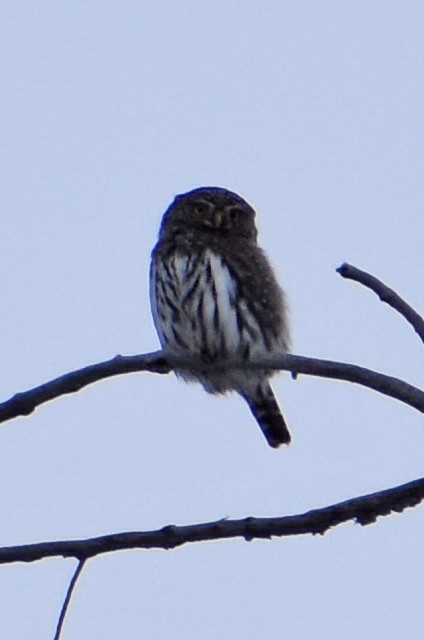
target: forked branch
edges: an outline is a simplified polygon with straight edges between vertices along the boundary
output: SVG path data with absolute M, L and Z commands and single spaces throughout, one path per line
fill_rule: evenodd
M 187 543 L 240 537 L 248 541 L 258 538 L 267 538 L 306 534 L 323 534 L 332 527 L 351 520 L 363 525 L 371 524 L 379 517 L 417 505 L 424 499 L 424 477 L 406 484 L 293 516 L 266 518 L 249 517 L 239 520 L 224 519 L 216 522 L 183 526 L 171 525 L 155 531 L 118 533 L 84 540 L 56 541 L 0 548 L 0 564 L 15 562 L 30 562 L 52 556 L 75 557 L 79 562 L 68 589 L 56 629 L 55 639 L 59 640 L 66 613 L 75 585 L 87 559 L 103 553 L 133 548 L 146 549 L 154 548 L 171 549 Z M 137 356 L 121 356 L 68 373 L 31 390 L 18 394 L 0 405 L 0 422 L 31 414 L 40 405 L 66 394 L 74 393 L 91 384 L 112 376 L 138 372 L 168 373 L 177 368 L 203 369 L 217 366 L 196 363 L 187 357 L 176 357 L 159 351 Z M 424 392 L 402 380 L 355 365 L 286 354 L 251 362 L 232 362 L 220 363 L 219 367 L 284 370 L 291 372 L 293 377 L 303 374 L 342 380 L 358 384 L 398 400 L 424 413 Z M 346 263 L 337 269 L 342 277 L 354 280 L 373 290 L 379 297 L 402 315 L 413 327 L 424 343 L 424 319 L 396 293 L 375 277 Z

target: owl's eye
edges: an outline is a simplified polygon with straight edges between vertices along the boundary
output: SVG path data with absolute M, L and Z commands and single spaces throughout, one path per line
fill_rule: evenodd
M 229 209 L 228 214 L 232 222 L 237 222 L 240 218 L 243 212 L 240 207 L 236 206 L 234 206 Z
M 193 208 L 195 213 L 200 216 L 205 215 L 209 210 L 209 205 L 205 202 L 198 202 L 194 204 Z

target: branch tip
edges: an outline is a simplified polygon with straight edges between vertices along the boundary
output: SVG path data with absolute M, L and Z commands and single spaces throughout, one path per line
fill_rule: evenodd
M 343 277 L 357 282 L 373 291 L 379 298 L 383 302 L 387 304 L 404 317 L 407 322 L 412 326 L 424 343 L 424 319 L 398 294 L 380 280 L 367 272 L 347 263 L 343 263 L 336 271 Z
M 334 270 L 341 275 L 343 277 L 345 277 L 345 274 L 348 270 L 350 265 L 348 263 L 344 262 L 339 266 L 339 267 Z

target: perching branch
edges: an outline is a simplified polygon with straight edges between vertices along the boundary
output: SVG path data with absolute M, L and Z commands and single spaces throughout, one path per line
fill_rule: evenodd
M 374 276 L 347 263 L 343 263 L 336 271 L 344 278 L 353 280 L 369 288 L 377 294 L 381 301 L 386 303 L 400 313 L 412 326 L 424 343 L 424 319 L 392 289 L 390 288 Z
M 119 533 L 88 539 L 47 542 L 18 546 L 0 548 L 0 564 L 16 562 L 30 562 L 53 556 L 74 557 L 82 561 L 100 554 L 130 549 L 149 549 L 153 548 L 172 549 L 187 543 L 234 538 L 240 537 L 248 541 L 259 539 L 307 534 L 323 534 L 332 527 L 353 520 L 364 526 L 375 522 L 377 518 L 415 506 L 424 499 L 424 478 L 386 490 L 356 498 L 323 508 L 292 516 L 265 518 L 250 517 L 238 520 L 229 520 L 225 519 L 208 523 L 183 526 L 170 525 L 156 531 Z
M 89 385 L 108 377 L 137 372 L 167 373 L 178 366 L 188 367 L 192 370 L 199 368 L 199 364 L 188 357 L 168 357 L 164 351 L 132 356 L 117 356 L 110 360 L 73 371 L 25 392 L 17 394 L 7 401 L 0 404 L 0 423 L 16 417 L 30 414 L 39 406 L 60 396 L 76 392 Z M 424 412 L 424 391 L 399 379 L 358 366 L 345 363 L 286 354 L 269 358 L 261 358 L 254 362 L 244 363 L 228 361 L 225 365 L 226 369 L 239 367 L 253 369 L 267 369 L 291 371 L 293 377 L 302 374 L 347 381 L 367 387 L 405 403 L 421 412 Z M 202 370 L 208 369 L 214 366 L 204 364 Z
M 48 382 L 25 392 L 15 394 L 12 398 L 0 404 L 0 423 L 21 416 L 29 415 L 39 406 L 60 396 L 76 392 L 89 385 L 109 377 L 138 372 L 165 373 L 182 366 L 194 371 L 199 369 L 203 371 L 216 368 L 214 364 L 200 364 L 188 356 L 171 356 L 163 351 L 133 356 L 124 356 L 118 355 L 110 360 L 82 368 L 63 375 Z M 291 371 L 293 379 L 299 374 L 311 375 L 347 381 L 367 387 L 405 403 L 421 412 L 424 412 L 424 392 L 417 388 L 399 379 L 361 367 L 350 364 L 287 354 L 282 354 L 269 358 L 262 358 L 250 363 L 229 361 L 218 366 L 227 370 L 231 368 L 267 369 Z M 343 277 L 355 280 L 375 291 L 382 301 L 386 302 L 404 316 L 424 342 L 424 319 L 399 296 L 375 277 L 344 262 L 337 270 Z

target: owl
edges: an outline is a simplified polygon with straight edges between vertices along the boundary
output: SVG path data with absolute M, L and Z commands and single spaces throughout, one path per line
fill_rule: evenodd
M 150 275 L 150 296 L 153 319 L 163 350 L 170 354 L 187 356 L 196 366 L 177 369 L 176 375 L 187 381 L 198 381 L 210 394 L 223 394 L 234 391 L 244 398 L 270 446 L 274 448 L 290 442 L 290 434 L 269 382 L 272 371 L 265 369 L 249 369 L 248 363 L 266 356 L 273 356 L 287 352 L 289 347 L 289 333 L 285 298 L 264 251 L 258 246 L 254 210 L 240 195 L 220 187 L 202 187 L 177 196 L 163 216 L 158 241 L 152 252 Z M 238 369 L 225 366 L 229 360 L 242 363 Z

